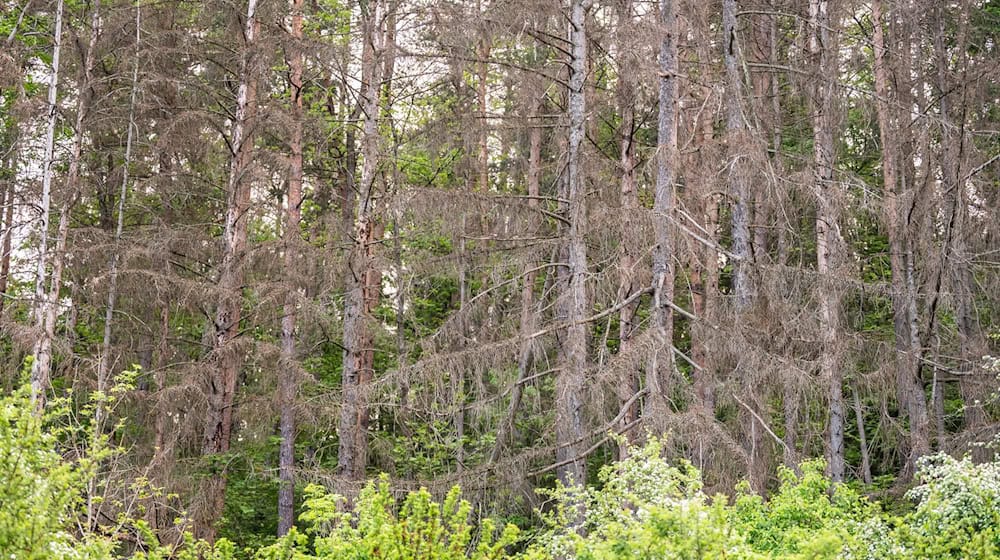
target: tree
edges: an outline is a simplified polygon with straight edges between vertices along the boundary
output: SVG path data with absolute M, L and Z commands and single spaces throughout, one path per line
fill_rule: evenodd
M 202 449 L 206 457 L 228 453 L 231 444 L 237 379 L 242 359 L 235 342 L 239 335 L 243 300 L 242 293 L 244 286 L 256 119 L 258 78 L 260 63 L 257 42 L 260 24 L 257 18 L 257 0 L 248 0 L 242 36 L 234 117 L 230 143 L 232 150 L 227 183 L 225 223 L 222 241 L 223 246 L 212 340 L 213 364 L 207 388 L 208 402 Z M 203 492 L 205 504 L 199 519 L 198 535 L 212 541 L 216 532 L 214 526 L 224 508 L 226 479 L 223 471 L 216 472 L 206 480 Z

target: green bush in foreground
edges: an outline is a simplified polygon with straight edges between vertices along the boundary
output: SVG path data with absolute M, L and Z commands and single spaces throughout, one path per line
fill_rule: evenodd
M 0 559 L 159 560 L 230 560 L 238 557 L 272 560 L 488 560 L 504 558 L 539 560 L 574 558 L 597 560 L 711 559 L 854 560 L 952 559 L 977 560 L 1000 558 L 1000 462 L 978 464 L 940 454 L 924 458 L 919 465 L 917 484 L 907 495 L 914 508 L 901 517 L 887 515 L 880 507 L 846 486 L 831 483 L 824 475 L 823 461 L 803 462 L 800 475 L 787 468 L 780 472 L 781 486 L 766 500 L 743 486 L 731 504 L 729 497 L 704 495 L 699 472 L 687 462 L 672 464 L 663 458 L 661 444 L 655 437 L 624 460 L 601 470 L 598 487 L 563 486 L 543 491 L 551 505 L 538 513 L 542 526 L 522 534 L 513 525 L 499 526 L 489 519 L 477 522 L 456 486 L 439 504 L 426 489 L 410 493 L 398 504 L 385 477 L 367 484 L 350 511 L 344 511 L 342 499 L 317 486 L 308 486 L 300 520 L 306 532 L 294 531 L 270 546 L 241 553 L 223 539 L 213 545 L 187 537 L 182 543 L 163 546 L 142 522 L 121 517 L 114 529 L 83 530 L 84 492 L 97 471 L 96 466 L 112 454 L 104 440 L 70 424 L 64 403 L 56 402 L 42 416 L 35 413 L 26 388 L 0 399 Z M 70 456 L 59 451 L 70 441 L 89 441 L 88 451 Z

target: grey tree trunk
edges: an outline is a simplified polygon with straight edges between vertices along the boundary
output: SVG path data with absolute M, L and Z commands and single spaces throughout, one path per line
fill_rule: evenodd
M 522 398 L 524 383 L 530 373 L 534 359 L 533 340 L 530 335 L 536 330 L 537 314 L 534 304 L 534 287 L 537 280 L 537 269 L 531 268 L 524 275 L 521 293 L 521 308 L 519 330 L 521 338 L 518 362 L 518 374 L 517 379 L 511 389 L 511 396 L 506 414 L 497 430 L 496 443 L 491 455 L 491 463 L 499 460 L 504 446 L 508 445 L 513 436 L 516 416 Z M 529 150 L 526 183 L 531 224 L 529 231 L 536 229 L 539 203 L 541 161 L 542 127 L 534 123 L 529 130 Z M 541 114 L 542 107 L 540 103 L 535 115 Z
M 281 324 L 281 364 L 278 381 L 280 417 L 279 424 L 280 445 L 279 450 L 278 537 L 285 535 L 294 524 L 294 454 L 295 432 L 295 403 L 298 387 L 298 379 L 295 352 L 295 334 L 298 299 L 295 272 L 299 255 L 303 173 L 303 127 L 302 123 L 303 103 L 303 18 L 304 0 L 293 0 L 291 26 L 291 44 L 288 54 L 289 72 L 289 89 L 291 96 L 291 127 L 289 141 L 289 161 L 284 230 L 284 271 L 286 275 L 286 291 Z
M 117 286 L 126 201 L 128 192 L 134 135 L 136 127 L 135 116 L 138 81 L 141 9 L 136 3 L 135 32 L 135 59 L 133 65 L 128 122 L 124 159 L 122 167 L 122 179 L 119 190 L 118 211 L 113 248 L 109 259 L 108 290 L 105 311 L 105 320 L 96 382 L 98 393 L 106 394 L 111 373 L 112 338 L 114 316 L 118 295 Z M 90 478 L 87 497 L 87 527 L 94 527 L 98 505 L 95 501 L 96 493 L 96 476 Z M 99 401 L 94 410 L 93 438 L 98 438 L 103 434 L 106 412 L 104 403 Z M 97 35 L 100 21 L 97 9 L 99 2 L 95 2 L 93 20 L 93 35 Z
M 46 342 L 49 336 L 46 321 L 48 306 L 56 304 L 48 300 L 46 286 L 48 260 L 50 256 L 48 247 L 51 212 L 51 190 L 53 174 L 55 131 L 58 118 L 57 96 L 58 90 L 59 64 L 61 51 L 64 0 L 58 0 L 56 5 L 55 24 L 51 71 L 49 82 L 47 103 L 49 112 L 46 133 L 46 139 L 43 169 L 38 248 L 34 289 L 35 293 L 32 311 L 34 325 L 39 332 L 39 338 L 33 349 L 34 358 L 30 374 L 32 399 L 39 410 L 44 407 L 46 392 L 50 386 L 51 339 Z
M 636 60 L 628 42 L 635 32 L 633 24 L 633 0 L 620 0 L 617 4 L 618 16 L 618 50 L 619 54 L 616 99 L 621 120 L 618 132 L 620 185 L 619 202 L 623 235 L 619 269 L 618 301 L 625 301 L 640 287 L 637 270 L 641 257 L 641 251 L 627 236 L 636 230 L 635 218 L 639 210 L 635 148 Z M 619 404 L 624 405 L 630 401 L 620 422 L 620 430 L 632 426 L 639 417 L 639 400 L 631 398 L 640 391 L 640 372 L 629 368 L 618 382 Z M 619 313 L 619 354 L 626 354 L 631 350 L 634 335 L 638 329 L 637 313 L 639 304 L 637 300 L 622 308 Z M 628 447 L 635 443 L 636 430 L 625 431 L 623 443 L 619 447 L 619 459 L 624 459 L 628 453 Z
M 820 376 L 828 385 L 828 457 L 830 477 L 836 482 L 844 481 L 844 434 L 845 412 L 843 394 L 843 376 L 838 360 L 837 337 L 840 304 L 837 287 L 833 279 L 839 257 L 840 238 L 835 194 L 834 173 L 835 158 L 833 100 L 837 74 L 835 33 L 830 33 L 831 19 L 828 0 L 810 0 L 809 11 L 811 28 L 810 49 L 818 64 L 812 111 L 814 143 L 813 156 L 814 186 L 817 198 L 816 241 L 818 285 L 820 308 L 820 335 L 821 343 Z
M 566 235 L 565 239 L 568 267 L 564 291 L 559 297 L 567 323 L 560 354 L 561 362 L 555 385 L 556 395 L 556 419 L 557 463 L 563 463 L 557 470 L 557 477 L 565 484 L 581 484 L 585 482 L 583 396 L 588 359 L 586 318 L 589 308 L 586 290 L 587 258 L 584 235 L 587 221 L 586 192 L 581 155 L 585 131 L 586 106 L 584 90 L 587 66 L 587 42 L 586 15 L 590 5 L 590 0 L 573 0 L 571 4 L 569 41 L 571 48 L 568 106 L 569 122 L 567 176 L 568 195 Z
M 909 421 L 909 448 L 906 473 L 912 475 L 916 459 L 930 451 L 929 420 L 922 382 L 919 376 L 919 343 L 917 336 L 915 290 L 913 286 L 913 271 L 912 252 L 909 247 L 907 217 L 902 198 L 906 197 L 907 186 L 899 168 L 902 158 L 899 136 L 906 134 L 906 127 L 898 119 L 903 118 L 893 104 L 897 96 L 890 88 L 890 71 L 886 62 L 887 55 L 885 27 L 892 27 L 886 20 L 881 0 L 874 0 L 872 4 L 872 16 L 874 28 L 874 54 L 876 102 L 883 156 L 883 176 L 885 207 L 889 241 L 896 361 L 897 392 L 901 408 L 905 410 Z
M 852 391 L 853 402 L 859 437 L 859 443 L 862 463 L 861 468 L 862 478 L 865 484 L 871 485 L 873 481 L 871 471 L 869 451 L 862 406 L 856 386 Z
M 117 284 L 121 246 L 124 224 L 124 215 L 130 177 L 133 144 L 136 127 L 135 115 L 138 84 L 141 8 L 137 4 L 135 21 L 136 29 L 135 46 L 136 50 L 132 76 L 128 124 L 125 152 L 122 168 L 122 179 L 119 191 L 118 210 L 113 249 L 109 261 L 108 290 L 103 337 L 97 377 L 97 390 L 102 393 L 107 390 L 111 367 L 112 328 L 117 298 Z M 95 410 L 95 432 L 99 433 L 102 429 L 104 408 L 99 404 Z
M 946 7 L 939 6 L 935 44 L 938 88 L 942 93 L 939 103 L 943 153 L 941 163 L 944 186 L 944 209 L 950 216 L 945 232 L 945 244 L 938 273 L 949 272 L 961 360 L 968 365 L 959 380 L 959 386 L 963 401 L 963 416 L 965 428 L 974 432 L 988 423 L 988 417 L 982 403 L 988 399 L 989 389 L 981 380 L 988 374 L 980 366 L 981 359 L 988 349 L 977 321 L 973 295 L 975 283 L 970 264 L 971 257 L 967 247 L 969 203 L 967 189 L 960 184 L 965 172 L 967 153 L 966 123 L 963 112 L 954 110 L 953 97 L 964 99 L 966 94 L 968 67 L 967 49 L 969 14 L 969 2 L 963 1 L 959 3 L 958 28 L 955 39 L 955 70 L 951 70 L 949 63 L 950 56 L 946 47 L 945 30 L 947 20 Z M 989 460 L 989 450 L 977 446 L 972 449 L 973 456 L 979 459 Z
M 751 302 L 752 290 L 749 272 L 751 265 L 749 199 L 749 169 L 746 152 L 749 148 L 742 108 L 742 84 L 739 65 L 739 44 L 737 36 L 736 0 L 723 0 L 723 41 L 725 74 L 726 140 L 728 155 L 728 173 L 729 193 L 732 198 L 732 252 L 736 259 L 734 263 L 733 289 L 735 308 L 737 312 L 743 311 Z
M 659 75 L 656 175 L 653 207 L 654 245 L 652 257 L 653 294 L 651 327 L 654 331 L 654 347 L 646 373 L 646 387 L 648 398 L 645 414 L 653 426 L 662 426 L 669 411 L 669 394 L 674 368 L 673 345 L 673 308 L 675 272 L 674 267 L 674 248 L 671 225 L 675 208 L 674 189 L 677 142 L 677 97 L 678 93 L 677 16 L 673 0 L 659 0 L 659 10 L 662 38 L 658 55 Z

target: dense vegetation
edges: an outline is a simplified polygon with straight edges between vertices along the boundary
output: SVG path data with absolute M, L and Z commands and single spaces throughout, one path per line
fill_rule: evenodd
M 1000 461 L 980 464 L 940 454 L 921 458 L 916 484 L 906 495 L 901 511 L 892 512 L 847 485 L 830 482 L 822 460 L 807 461 L 794 469 L 780 467 L 780 486 L 765 500 L 743 483 L 734 497 L 705 495 L 700 472 L 686 460 L 674 465 L 664 459 L 662 442 L 653 437 L 642 448 L 631 448 L 628 458 L 601 468 L 596 486 L 563 486 L 541 491 L 547 498 L 537 526 L 522 530 L 514 524 L 476 517 L 456 486 L 440 503 L 424 488 L 397 499 L 386 476 L 368 483 L 347 510 L 343 498 L 313 484 L 305 488 L 301 531 L 294 529 L 267 547 L 239 549 L 224 538 L 210 545 L 185 533 L 173 544 L 159 541 L 144 520 L 125 517 L 84 522 L 90 509 L 80 489 L 95 482 L 98 464 L 120 453 L 69 415 L 65 402 L 52 403 L 44 416 L 36 413 L 27 386 L 0 400 L 0 470 L 7 477 L 0 489 L 0 547 L 8 558 L 29 560 L 55 558 L 99 560 L 124 557 L 134 560 L 255 558 L 261 560 L 438 560 L 518 558 L 524 560 L 568 559 L 873 559 L 987 559 L 1000 557 Z M 141 516 L 157 488 L 133 488 Z M 129 380 L 120 378 L 113 393 L 102 400 L 111 405 Z
M 0 557 L 294 558 L 755 558 L 987 558 L 997 548 L 997 451 L 1000 411 L 1000 0 L 0 0 L 0 394 L 4 394 L 0 470 Z

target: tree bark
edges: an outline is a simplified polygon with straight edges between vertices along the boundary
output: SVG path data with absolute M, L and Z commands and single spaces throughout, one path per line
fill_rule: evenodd
M 4 187 L 5 196 L 4 202 L 0 207 L 0 212 L 3 212 L 2 231 L 0 238 L 0 317 L 5 307 L 10 275 L 10 267 L 13 231 L 14 201 L 16 195 L 15 178 L 17 174 L 17 160 L 13 155 L 9 160 L 8 168 L 11 174 L 11 179 Z
M 556 470 L 558 478 L 565 484 L 582 484 L 586 482 L 583 401 L 588 359 L 586 318 L 589 308 L 586 289 L 587 257 L 584 235 L 587 221 L 586 192 L 581 155 L 586 121 L 585 83 L 587 64 L 587 40 L 586 17 L 591 0 L 573 0 L 571 4 L 569 41 L 571 48 L 568 106 L 569 122 L 567 176 L 568 195 L 566 236 L 565 240 L 568 266 L 564 293 L 559 295 L 568 325 L 565 331 L 560 354 L 560 371 L 556 378 L 556 416 L 557 462 L 567 462 Z
M 736 0 L 723 0 L 723 41 L 725 74 L 726 122 L 726 143 L 728 155 L 728 173 L 729 193 L 732 198 L 732 251 L 735 256 L 733 282 L 734 307 L 738 313 L 746 309 L 752 298 L 752 289 L 748 271 L 751 267 L 749 202 L 750 198 L 748 182 L 749 167 L 744 153 L 748 148 L 742 106 L 742 84 L 739 65 L 739 45 L 737 35 Z
M 363 121 L 361 148 L 363 161 L 357 193 L 351 193 L 352 215 L 352 242 L 345 281 L 345 302 L 343 336 L 344 355 L 342 375 L 342 399 L 338 433 L 339 437 L 338 473 L 344 486 L 342 494 L 352 495 L 356 490 L 351 484 L 363 479 L 366 467 L 369 417 L 368 390 L 373 374 L 373 338 L 370 330 L 371 314 L 378 297 L 380 278 L 373 259 L 375 245 L 381 237 L 381 229 L 376 222 L 375 209 L 376 202 L 375 182 L 379 164 L 379 132 L 378 127 L 381 68 L 379 61 L 383 51 L 382 6 L 378 0 L 371 0 L 362 9 L 364 45 L 362 56 L 362 83 L 361 110 Z
M 859 443 L 862 463 L 861 466 L 862 478 L 865 484 L 871 485 L 873 481 L 871 470 L 870 458 L 862 406 L 856 387 L 852 391 L 853 402 L 859 437 Z
M 292 0 L 291 43 L 288 54 L 289 73 L 289 90 L 291 97 L 291 127 L 289 141 L 290 156 L 289 160 L 284 231 L 284 271 L 286 275 L 286 291 L 281 324 L 281 359 L 282 365 L 278 380 L 280 417 L 279 430 L 281 440 L 279 450 L 278 536 L 284 536 L 294 525 L 294 453 L 295 431 L 295 401 L 298 388 L 297 369 L 295 362 L 295 333 L 298 301 L 295 274 L 299 254 L 303 172 L 303 127 L 302 123 L 303 103 L 303 20 L 304 0 Z
M 968 365 L 967 373 L 959 377 L 959 387 L 963 402 L 964 429 L 974 431 L 989 423 L 983 404 L 988 398 L 989 389 L 979 380 L 989 374 L 983 371 L 979 363 L 988 349 L 977 321 L 973 295 L 975 282 L 970 265 L 971 256 L 967 249 L 968 191 L 961 183 L 964 173 L 966 153 L 966 124 L 964 114 L 954 109 L 953 99 L 956 95 L 965 102 L 968 69 L 967 45 L 968 37 L 969 3 L 964 0 L 959 4 L 958 27 L 955 39 L 955 78 L 951 77 L 945 33 L 947 16 L 944 6 L 938 8 L 938 27 L 934 38 L 936 58 L 938 88 L 941 93 L 940 110 L 943 155 L 941 161 L 945 204 L 950 215 L 939 273 L 949 270 L 954 304 L 955 321 L 959 337 L 959 351 L 962 361 Z M 976 459 L 989 460 L 989 450 L 975 446 L 971 451 Z
M 617 4 L 619 22 L 617 33 L 619 59 L 616 92 L 616 99 L 621 120 L 618 131 L 620 184 L 619 201 L 623 236 L 619 268 L 618 301 L 624 301 L 638 289 L 637 268 L 641 258 L 640 248 L 626 237 L 636 230 L 635 218 L 640 209 L 636 176 L 635 136 L 636 128 L 635 116 L 636 108 L 636 61 L 632 50 L 627 42 L 634 32 L 633 19 L 633 0 L 619 0 Z M 639 418 L 639 400 L 631 398 L 640 391 L 640 372 L 628 368 L 619 380 L 618 393 L 620 406 L 629 403 L 619 425 L 620 430 L 631 425 Z M 628 353 L 639 326 L 637 316 L 639 300 L 623 307 L 619 313 L 619 355 Z M 629 446 L 636 444 L 635 430 L 626 431 L 618 455 L 620 460 L 627 457 Z
M 236 385 L 243 357 L 233 344 L 239 334 L 243 299 L 242 294 L 245 276 L 245 256 L 247 240 L 251 190 L 252 161 L 254 150 L 254 130 L 257 112 L 258 63 L 256 59 L 256 47 L 259 24 L 257 17 L 257 0 L 248 0 L 241 52 L 235 118 L 233 124 L 231 144 L 233 152 L 229 171 L 222 261 L 218 285 L 218 296 L 212 341 L 212 352 L 215 363 L 211 369 L 207 392 L 207 407 L 202 450 L 205 457 L 227 453 L 230 448 Z M 203 508 L 196 520 L 196 535 L 214 541 L 216 523 L 223 513 L 226 487 L 226 472 L 217 466 L 215 472 L 202 484 Z
M 54 38 L 47 104 L 49 113 L 47 123 L 40 209 L 39 242 L 35 279 L 33 309 L 33 321 L 39 337 L 33 349 L 34 358 L 30 374 L 32 400 L 39 410 L 44 409 L 46 392 L 50 386 L 50 353 L 51 342 L 46 324 L 47 308 L 55 303 L 48 300 L 46 288 L 47 266 L 50 257 L 48 248 L 51 211 L 51 190 L 53 174 L 55 131 L 58 118 L 57 98 L 60 56 L 61 52 L 64 4 L 63 0 L 58 0 L 56 6 Z
M 99 357 L 96 383 L 98 393 L 105 395 L 108 389 L 111 367 L 112 337 L 114 316 L 118 294 L 117 290 L 118 270 L 124 224 L 125 203 L 128 193 L 134 134 L 136 126 L 135 115 L 138 81 L 141 8 L 136 4 L 135 59 L 133 67 L 125 150 L 119 194 L 118 213 L 112 251 L 109 261 L 108 286 L 101 351 Z M 89 480 L 87 499 L 87 526 L 93 529 L 97 505 L 96 500 L 96 475 Z M 93 443 L 97 445 L 97 439 L 103 434 L 106 411 L 103 401 L 97 401 L 94 411 L 94 422 L 92 428 Z M 96 42 L 98 31 L 99 16 L 97 10 L 100 2 L 95 2 L 93 19 L 92 44 Z
M 820 368 L 821 377 L 828 385 L 828 457 L 830 477 L 836 482 L 844 481 L 844 424 L 843 375 L 838 361 L 837 334 L 839 322 L 839 306 L 838 287 L 833 284 L 839 253 L 838 211 L 835 200 L 834 170 L 835 160 L 833 98 L 837 76 L 836 37 L 830 31 L 831 19 L 828 0 L 810 0 L 809 8 L 811 28 L 810 49 L 817 62 L 817 78 L 814 90 L 813 109 L 813 176 L 817 199 L 816 240 L 818 286 L 820 305 L 820 333 L 821 345 Z
M 136 50 L 132 76 L 128 123 L 128 129 L 126 135 L 126 144 L 122 169 L 122 178 L 119 191 L 118 211 L 113 248 L 109 262 L 108 289 L 103 337 L 97 377 L 97 390 L 102 393 L 107 390 L 111 366 L 112 327 L 117 299 L 117 291 L 118 269 L 124 225 L 125 204 L 128 194 L 134 135 L 136 127 L 135 117 L 138 83 L 141 8 L 137 5 L 135 22 L 136 28 L 135 46 Z M 95 410 L 95 433 L 99 433 L 103 428 L 104 407 L 99 404 Z
M 519 321 L 519 331 L 521 338 L 518 361 L 518 374 L 517 379 L 511 388 L 511 397 L 506 414 L 498 428 L 495 446 L 491 455 L 491 463 L 499 460 L 504 446 L 508 445 L 513 437 L 516 415 L 522 400 L 524 381 L 529 375 L 534 361 L 534 343 L 530 335 L 536 330 L 537 314 L 534 305 L 534 289 L 538 273 L 532 263 L 528 263 L 529 270 L 524 276 L 521 292 L 521 309 Z M 538 221 L 537 215 L 539 204 L 541 162 L 542 128 L 535 121 L 542 111 L 542 102 L 530 118 L 528 165 L 525 178 L 528 197 L 529 217 L 530 222 L 529 231 L 535 231 Z
M 885 26 L 891 27 L 884 17 L 882 0 L 872 0 L 872 15 L 874 30 L 874 58 L 876 105 L 883 156 L 882 171 L 885 194 L 885 210 L 888 229 L 896 358 L 897 391 L 901 409 L 905 409 L 909 422 L 909 449 L 905 474 L 913 474 L 916 459 L 930 451 L 929 421 L 918 359 L 920 350 L 916 331 L 916 295 L 913 286 L 912 252 L 909 247 L 907 218 L 902 199 L 906 196 L 907 186 L 899 170 L 902 157 L 898 138 L 907 132 L 899 119 L 909 117 L 897 113 L 892 103 L 897 96 L 890 89 L 890 77 L 886 59 L 887 55 Z
M 672 346 L 673 335 L 674 263 L 674 249 L 671 224 L 675 206 L 674 193 L 675 167 L 677 159 L 677 119 L 678 71 L 677 20 L 676 7 L 673 0 L 659 0 L 659 13 L 662 37 L 658 56 L 659 76 L 656 172 L 653 207 L 654 245 L 652 259 L 653 291 L 652 326 L 655 344 L 646 373 L 646 389 L 648 393 L 646 416 L 657 429 L 663 425 L 669 412 L 669 394 L 674 368 L 674 360 Z

